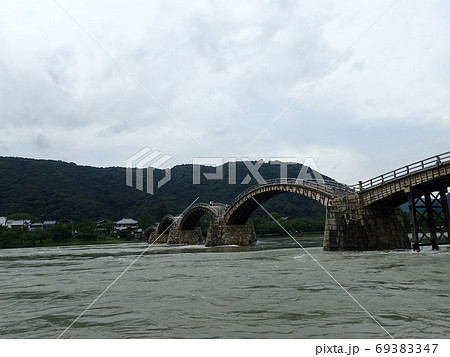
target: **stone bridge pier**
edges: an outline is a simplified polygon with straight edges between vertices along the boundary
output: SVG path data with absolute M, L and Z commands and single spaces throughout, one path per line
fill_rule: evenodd
M 332 200 L 326 211 L 326 220 L 324 236 L 323 248 L 328 251 L 339 250 L 354 250 L 358 251 L 373 250 L 410 249 L 411 245 L 403 220 L 400 207 L 364 207 L 358 194 L 344 196 L 338 197 Z
M 157 233 L 159 232 L 155 232 L 151 234 L 149 238 L 148 243 L 151 244 L 155 243 L 164 244 L 168 242 L 169 235 L 168 233 L 162 234 Z
M 193 245 L 205 241 L 205 246 L 235 245 L 246 246 L 256 242 L 256 235 L 253 223 L 249 221 L 241 225 L 227 225 L 220 219 L 216 219 L 210 223 L 206 239 L 203 238 L 201 228 L 197 227 L 194 229 L 181 229 L 180 226 L 176 225 L 170 228 L 169 233 L 164 234 L 159 236 L 158 243 L 175 244 L 186 244 Z M 149 243 L 153 243 L 158 237 L 156 233 L 150 237 Z
M 170 229 L 168 236 L 167 244 L 197 244 L 203 241 L 202 231 L 200 227 L 197 227 L 194 229 L 185 230 L 180 228 L 180 226 L 175 226 Z
M 256 242 L 256 234 L 253 224 L 249 219 L 245 224 L 235 225 L 226 225 L 223 219 L 217 219 L 210 223 L 208 230 L 205 246 L 233 245 L 246 246 Z

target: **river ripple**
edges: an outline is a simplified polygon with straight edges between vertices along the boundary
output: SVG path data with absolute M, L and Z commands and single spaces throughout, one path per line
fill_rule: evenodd
M 386 333 L 300 248 L 289 238 L 261 238 L 256 246 L 245 247 L 153 246 L 64 334 L 63 338 L 387 338 Z M 0 338 L 57 338 L 73 321 L 146 248 L 147 244 L 119 244 L 110 245 L 0 250 Z M 301 240 L 313 256 L 396 338 L 448 338 L 450 334 L 449 293 L 450 249 L 444 246 L 437 253 L 425 248 L 419 253 L 408 251 L 358 252 L 324 252 L 319 246 L 321 238 L 306 237 Z

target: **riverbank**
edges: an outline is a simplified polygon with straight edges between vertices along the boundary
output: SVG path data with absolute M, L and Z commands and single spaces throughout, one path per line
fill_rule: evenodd
M 316 231 L 308 232 L 304 231 L 306 232 L 290 232 L 293 238 L 306 236 L 309 237 L 318 237 L 322 236 L 323 238 L 324 232 L 322 231 Z M 258 237 L 285 237 L 287 233 L 283 232 L 279 232 L 281 233 L 265 234 L 257 234 Z
M 0 249 L 34 248 L 43 247 L 62 247 L 86 245 L 96 245 L 115 244 L 136 243 L 143 242 L 136 240 L 126 240 L 107 237 L 95 240 L 89 240 L 75 239 L 56 242 L 51 240 L 43 241 L 31 241 L 27 240 L 17 241 L 0 241 Z M 323 237 L 323 232 L 298 232 L 291 235 L 297 240 L 304 238 L 319 238 Z M 281 238 L 286 239 L 286 234 L 276 233 L 278 234 L 263 234 L 257 236 L 258 240 L 275 239 Z M 291 240 L 294 244 L 295 241 Z
M 52 247 L 62 247 L 79 246 L 86 245 L 84 246 L 95 245 L 118 244 L 134 243 L 138 243 L 139 241 L 122 240 L 113 238 L 105 240 L 73 240 L 61 242 L 50 242 L 52 241 L 45 242 L 34 244 L 27 242 L 22 242 L 22 244 L 12 244 L 8 246 L 1 246 L 0 250 L 7 249 L 31 248 Z M 5 242 L 0 242 L 1 243 Z

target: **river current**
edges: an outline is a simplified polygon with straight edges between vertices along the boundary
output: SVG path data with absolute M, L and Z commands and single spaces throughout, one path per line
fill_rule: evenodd
M 388 338 L 387 333 L 302 249 L 289 237 L 264 237 L 251 247 L 151 246 L 142 243 L 0 250 L 0 338 L 56 338 L 147 248 L 146 252 L 63 334 L 61 338 Z M 298 239 L 313 257 L 395 338 L 450 338 L 450 290 L 448 280 L 450 273 L 450 248 L 443 246 L 438 252 L 425 248 L 420 253 L 408 251 L 351 252 L 324 252 L 320 246 L 322 237 L 305 237 Z

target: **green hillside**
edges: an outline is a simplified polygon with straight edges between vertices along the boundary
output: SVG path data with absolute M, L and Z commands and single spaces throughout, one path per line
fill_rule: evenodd
M 198 202 L 217 201 L 215 202 L 229 203 L 241 192 L 257 182 L 253 179 L 246 185 L 240 184 L 250 172 L 242 162 L 237 163 L 236 184 L 228 184 L 228 163 L 223 166 L 224 180 L 207 180 L 203 177 L 199 186 L 192 183 L 193 171 L 192 165 L 180 165 L 173 168 L 171 174 L 171 180 L 151 195 L 125 185 L 126 169 L 121 167 L 99 168 L 84 166 L 58 161 L 4 157 L 0 157 L 0 216 L 6 216 L 16 213 L 29 213 L 41 220 L 52 219 L 58 220 L 69 219 L 74 221 L 107 219 L 117 220 L 123 217 L 138 218 L 146 207 L 156 219 L 163 212 L 165 206 L 168 212 L 174 214 L 180 213 L 198 196 Z M 265 207 L 272 212 L 277 212 L 282 216 L 309 218 L 323 218 L 325 210 L 320 204 L 310 199 L 295 194 L 282 194 L 266 203 Z M 264 179 L 278 178 L 280 174 L 280 166 L 266 163 L 258 170 Z M 302 167 L 298 164 L 288 165 L 288 177 L 297 177 Z M 164 176 L 164 171 L 155 170 L 155 183 Z M 215 169 L 211 167 L 201 167 L 201 172 L 214 173 Z M 255 216 L 264 216 L 262 212 L 255 212 Z

